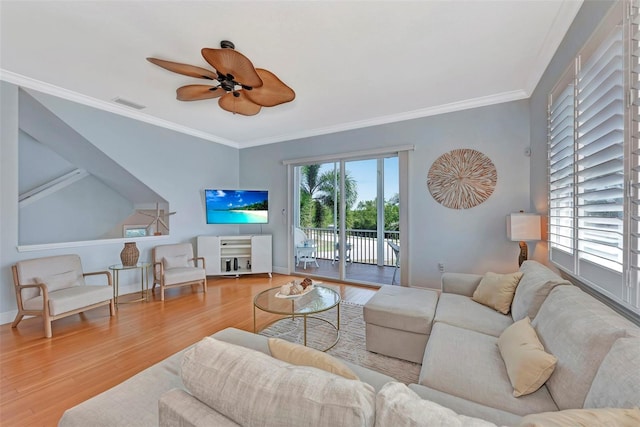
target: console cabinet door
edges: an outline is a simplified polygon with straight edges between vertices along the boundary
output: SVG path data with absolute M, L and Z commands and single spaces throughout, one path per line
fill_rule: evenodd
M 205 270 L 207 276 L 212 275 L 221 275 L 221 265 L 220 240 L 219 236 L 197 236 L 197 257 L 205 257 L 205 263 L 206 267 Z
M 272 235 L 257 235 L 251 237 L 251 260 L 252 264 L 251 271 L 253 273 L 272 273 Z

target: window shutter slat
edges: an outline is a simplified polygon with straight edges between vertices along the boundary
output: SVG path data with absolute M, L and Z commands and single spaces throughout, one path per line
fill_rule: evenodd
M 640 116 L 639 112 L 640 84 L 640 1 L 636 0 L 632 1 L 631 43 L 631 75 L 630 79 L 633 103 L 630 109 L 631 123 L 630 153 L 629 164 L 629 196 L 628 210 L 629 222 L 628 245 L 630 249 L 628 257 L 628 279 L 631 284 L 635 283 L 635 287 L 630 286 L 627 297 L 630 304 L 640 309 L 640 141 Z
M 577 131 L 575 173 L 576 202 L 577 253 L 578 265 L 583 260 L 620 273 L 623 271 L 623 210 L 618 209 L 624 199 L 624 119 L 625 115 L 624 98 L 624 48 L 621 28 L 614 28 L 583 65 L 578 73 L 577 100 Z

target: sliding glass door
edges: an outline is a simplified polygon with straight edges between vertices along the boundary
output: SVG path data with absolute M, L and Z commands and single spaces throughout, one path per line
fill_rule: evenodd
M 344 160 L 294 166 L 294 229 L 293 250 L 296 273 L 363 283 L 386 284 L 400 284 L 400 273 L 398 265 L 400 231 L 399 226 L 400 199 L 399 194 L 399 164 L 397 154 L 366 159 Z

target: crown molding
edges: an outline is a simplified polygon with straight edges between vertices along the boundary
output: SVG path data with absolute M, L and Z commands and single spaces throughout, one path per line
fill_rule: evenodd
M 442 114 L 487 106 L 502 103 L 520 100 L 528 98 L 530 94 L 523 90 L 517 90 L 488 96 L 475 98 L 407 112 L 358 121 L 351 122 L 327 127 L 319 128 L 271 137 L 258 139 L 239 143 L 241 149 L 257 146 L 312 137 L 380 125 L 398 122 Z
M 34 79 L 0 68 L 0 80 L 14 84 L 24 88 L 35 90 L 40 92 L 84 105 L 157 126 L 202 139 L 221 144 L 235 148 L 240 148 L 237 142 L 161 119 L 152 116 L 114 103 L 97 99 L 44 82 Z
M 536 56 L 535 67 L 530 72 L 528 78 L 525 82 L 525 90 L 531 95 L 535 89 L 568 31 L 562 31 L 560 26 L 557 25 L 557 22 L 573 21 L 582 5 L 584 0 L 577 0 L 575 1 L 566 1 L 561 3 L 557 13 L 546 35 Z
M 297 132 L 241 142 L 234 141 L 203 132 L 165 120 L 113 103 L 94 98 L 47 83 L 5 70 L 0 68 L 0 79 L 27 89 L 36 90 L 40 92 L 101 110 L 109 112 L 202 139 L 239 149 L 247 148 L 335 133 L 409 120 L 476 108 L 524 99 L 529 97 L 529 93 L 523 90 L 518 90 L 481 97 L 390 115 Z

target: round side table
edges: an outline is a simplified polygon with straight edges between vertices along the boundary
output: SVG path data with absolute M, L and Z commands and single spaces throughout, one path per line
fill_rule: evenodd
M 142 262 L 132 266 L 125 266 L 121 264 L 115 264 L 108 267 L 113 273 L 114 279 L 114 302 L 117 308 L 118 305 L 119 289 L 119 275 L 121 271 L 132 270 L 140 270 L 141 285 L 140 298 L 131 301 L 127 301 L 127 303 L 133 302 L 148 301 L 149 289 L 148 290 L 149 282 L 149 270 L 152 264 L 148 262 Z

